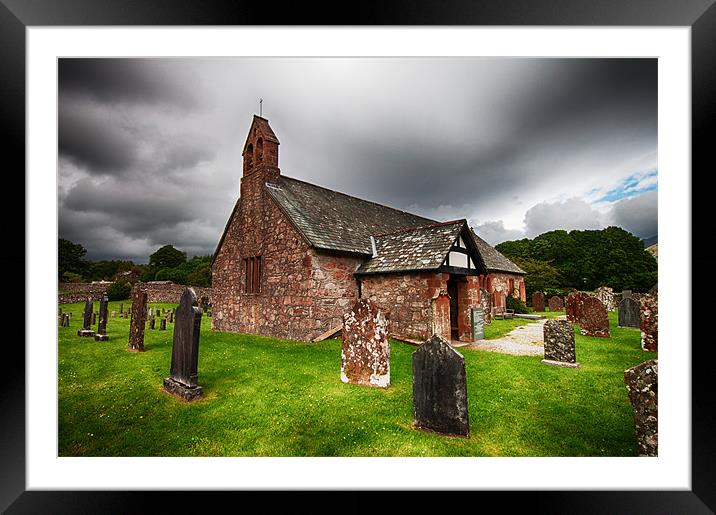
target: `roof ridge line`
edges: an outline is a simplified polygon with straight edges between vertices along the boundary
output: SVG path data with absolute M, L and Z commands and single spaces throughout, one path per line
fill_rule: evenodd
M 427 220 L 430 221 L 433 219 L 407 211 L 402 210 L 373 201 L 365 199 L 352 195 L 312 183 L 281 174 L 280 177 L 305 184 L 337 194 L 368 203 L 392 210 L 392 211 L 396 211 Z
M 466 224 L 466 219 L 457 219 L 449 221 L 442 222 L 438 222 L 431 224 L 404 229 L 375 234 L 371 236 L 376 237 L 394 235 L 417 230 L 438 227 L 448 225 L 452 225 L 465 222 Z

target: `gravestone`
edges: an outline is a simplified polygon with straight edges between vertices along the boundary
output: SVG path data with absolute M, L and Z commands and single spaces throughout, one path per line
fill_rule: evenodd
M 599 299 L 608 311 L 612 311 L 616 309 L 616 305 L 615 305 L 613 289 L 609 287 L 603 286 L 596 289 L 594 293 L 594 296 Z
M 609 327 L 608 312 L 605 305 L 596 297 L 591 296 L 587 296 L 582 303 L 582 309 L 579 322 L 580 328 L 580 333 L 585 336 L 608 338 L 610 336 Z
M 173 323 L 174 319 L 174 312 L 172 309 L 169 313 L 169 322 L 172 323 Z
M 151 330 L 155 329 L 155 317 L 153 316 L 152 315 L 149 319 L 149 327 Z
M 144 332 L 147 313 L 146 305 L 147 301 L 147 293 L 142 291 L 137 288 L 133 294 L 133 309 L 131 309 L 130 331 L 128 351 L 139 352 L 144 352 Z
M 106 333 L 106 329 L 108 314 L 108 304 L 109 300 L 107 295 L 103 295 L 100 300 L 99 319 L 97 334 L 95 336 L 95 341 L 107 341 L 110 339 Z
M 198 355 L 202 310 L 198 306 L 196 295 L 192 288 L 187 288 L 181 296 L 179 308 L 176 313 L 176 323 L 173 336 L 173 342 L 170 372 L 170 377 L 164 379 L 163 386 L 165 391 L 184 400 L 191 401 L 201 397 L 203 393 L 202 387 L 198 385 Z
M 535 291 L 532 296 L 532 303 L 534 311 L 539 312 L 545 312 L 545 297 L 544 293 L 540 291 Z
M 642 295 L 640 299 L 640 318 L 641 340 L 642 350 L 654 352 L 658 351 L 658 293 Z
M 69 327 L 70 318 L 68 313 L 63 313 L 61 316 L 61 318 L 60 323 L 61 327 Z
M 162 318 L 161 320 L 160 318 L 160 330 L 166 330 L 166 325 L 167 321 L 166 318 Z
M 486 289 L 481 287 L 480 290 L 480 303 L 483 313 L 485 324 L 490 325 L 492 320 L 491 307 L 491 295 Z
M 580 324 L 580 318 L 582 314 L 584 301 L 589 295 L 585 293 L 577 291 L 572 291 L 567 297 L 565 304 L 565 311 L 567 320 L 573 323 Z
M 413 397 L 414 419 L 413 425 L 417 428 L 444 434 L 469 437 L 469 424 L 467 398 L 466 373 L 463 356 L 450 346 L 446 340 L 437 335 L 433 335 L 412 354 L 413 380 Z
M 123 303 L 120 303 L 119 309 L 119 313 L 123 313 Z
M 97 314 L 93 312 L 92 315 L 92 320 L 91 324 L 93 325 L 97 324 Z
M 564 306 L 562 298 L 558 296 L 554 296 L 549 299 L 549 300 L 548 304 L 550 312 L 557 312 L 562 311 Z
M 619 303 L 618 310 L 618 327 L 636 328 L 640 328 L 640 303 L 632 297 L 626 297 Z
M 567 320 L 547 320 L 543 326 L 544 344 L 544 358 L 541 362 L 545 364 L 573 368 L 579 368 L 580 364 L 576 362 L 576 358 L 574 329 L 572 323 Z
M 384 388 L 390 385 L 390 351 L 388 331 L 388 319 L 375 303 L 367 299 L 359 299 L 350 311 L 344 314 L 343 319 L 341 363 L 341 382 Z
M 472 332 L 472 337 L 473 341 L 481 340 L 485 338 L 484 331 L 484 327 L 485 323 L 484 318 L 484 314 L 482 308 L 471 308 Z
M 89 297 L 85 303 L 84 313 L 83 318 L 83 328 L 78 331 L 77 335 L 83 337 L 92 337 L 96 334 L 91 328 L 92 323 L 93 309 L 93 305 L 92 301 Z
M 658 359 L 652 359 L 624 371 L 625 384 L 634 414 L 635 434 L 640 456 L 658 456 Z

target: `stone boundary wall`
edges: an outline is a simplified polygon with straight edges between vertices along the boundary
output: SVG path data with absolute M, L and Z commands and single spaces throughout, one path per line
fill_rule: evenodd
M 99 301 L 104 293 L 105 294 L 112 283 L 60 283 L 58 287 L 58 304 L 65 304 L 85 301 L 88 297 L 95 301 Z M 169 282 L 153 283 L 143 283 L 139 282 L 132 286 L 132 294 L 137 287 L 148 293 L 148 302 L 159 302 L 174 303 L 178 304 L 181 295 L 187 286 Z M 212 288 L 193 287 L 198 299 L 205 295 L 209 296 L 209 302 L 212 302 Z
M 187 287 L 186 285 L 177 284 L 168 282 L 150 282 L 146 283 L 140 282 L 135 283 L 132 287 L 132 293 L 137 288 L 147 293 L 147 302 L 151 302 L 172 303 L 179 304 L 181 296 Z M 192 286 L 197 296 L 197 300 L 200 300 L 202 296 L 207 295 L 209 298 L 209 303 L 212 303 L 212 289 L 208 288 Z
M 112 283 L 58 283 L 58 304 L 65 304 L 85 301 L 88 297 L 95 301 L 99 301 Z

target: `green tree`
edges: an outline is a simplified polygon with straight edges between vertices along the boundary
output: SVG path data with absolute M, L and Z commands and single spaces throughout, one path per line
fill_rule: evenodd
M 560 287 L 561 277 L 559 270 L 549 262 L 523 257 L 513 257 L 512 261 L 526 272 L 525 279 L 525 287 L 527 298 L 530 298 L 535 291 L 540 291 L 544 292 L 547 289 Z
M 186 262 L 186 253 L 178 250 L 171 245 L 165 245 L 149 256 L 149 266 L 154 267 L 157 271 L 166 268 L 174 268 Z
M 87 251 L 81 244 L 76 244 L 68 240 L 60 238 L 58 241 L 58 279 L 63 280 L 66 272 L 82 275 L 85 274 L 89 267 L 89 263 L 83 259 Z

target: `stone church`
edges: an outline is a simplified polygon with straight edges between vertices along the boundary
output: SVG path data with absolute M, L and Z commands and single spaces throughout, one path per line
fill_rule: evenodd
M 476 235 L 465 219 L 439 222 L 282 175 L 279 165 L 279 141 L 265 118 L 254 116 L 243 150 L 243 171 L 240 187 L 240 194 L 215 251 L 212 272 L 213 329 L 308 341 L 341 325 L 343 315 L 359 298 L 368 297 L 389 313 L 391 337 L 424 340 L 436 333 L 450 340 L 471 341 L 471 307 L 505 306 L 507 294 L 525 300 L 524 271 Z

